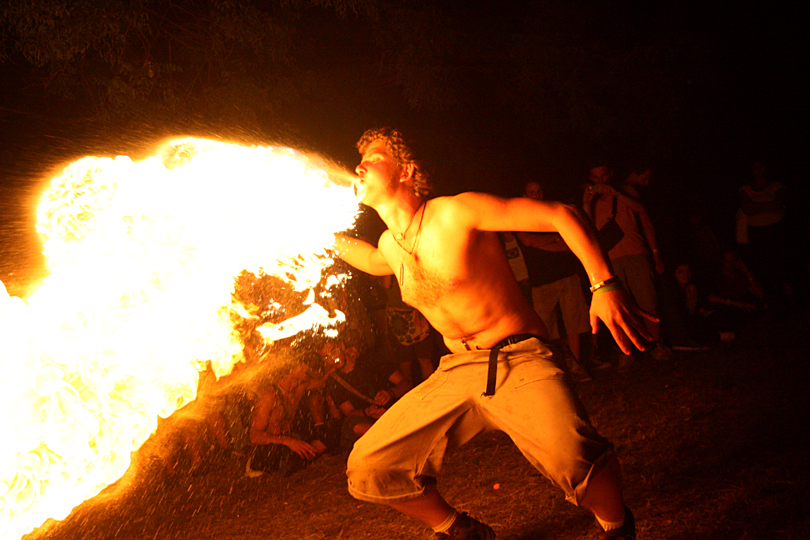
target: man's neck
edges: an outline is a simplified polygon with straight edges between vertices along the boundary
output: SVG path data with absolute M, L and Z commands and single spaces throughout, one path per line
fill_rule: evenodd
M 410 191 L 410 193 L 401 193 L 391 199 L 384 204 L 378 205 L 375 209 L 386 224 L 393 234 L 401 234 L 405 232 L 412 223 L 423 200 Z

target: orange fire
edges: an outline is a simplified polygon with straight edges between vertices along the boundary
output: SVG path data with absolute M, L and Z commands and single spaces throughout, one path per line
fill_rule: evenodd
M 37 229 L 43 236 L 50 274 L 27 300 L 9 296 L 0 282 L 0 404 L 0 539 L 18 539 L 51 518 L 64 519 L 72 509 L 121 477 L 130 465 L 130 456 L 156 429 L 158 416 L 165 417 L 195 398 L 199 371 L 208 361 L 218 377 L 228 374 L 242 358 L 242 345 L 234 328 L 235 314 L 249 315 L 246 307 L 232 304 L 234 278 L 244 269 L 280 277 L 300 292 L 312 291 L 329 264 L 333 233 L 353 226 L 359 204 L 343 173 L 285 147 L 251 147 L 199 139 L 169 141 L 157 155 L 136 163 L 128 158 L 84 158 L 69 165 L 42 196 Z M 267 341 L 278 340 L 309 328 L 328 332 L 341 315 L 330 317 L 310 293 L 305 313 L 259 330 Z

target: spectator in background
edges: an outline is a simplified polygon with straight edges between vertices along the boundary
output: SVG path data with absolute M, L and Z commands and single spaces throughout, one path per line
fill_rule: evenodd
M 722 258 L 722 249 L 721 244 L 715 232 L 706 219 L 706 210 L 703 203 L 695 198 L 693 198 L 691 209 L 686 217 L 687 229 L 686 243 L 689 257 L 692 262 L 691 268 L 693 276 L 699 287 L 708 286 L 709 281 L 715 274 Z
M 291 365 L 282 375 L 268 380 L 260 387 L 252 414 L 249 435 L 254 448 L 248 467 L 254 471 L 275 472 L 287 476 L 305 467 L 310 462 L 327 450 L 330 441 L 321 440 L 314 433 L 313 413 L 320 418 L 318 393 L 309 392 L 323 387 L 326 379 L 320 356 L 311 354 L 304 357 L 303 362 Z M 308 404 L 308 414 L 303 413 L 300 406 L 305 400 Z
M 531 302 L 531 285 L 529 279 L 529 275 L 523 252 L 522 253 L 518 240 L 512 232 L 502 231 L 497 234 L 505 253 L 509 264 L 521 291 L 529 302 Z
M 692 270 L 690 264 L 683 262 L 677 264 L 673 273 L 677 294 L 674 300 L 674 306 L 684 324 L 685 339 L 692 340 L 698 344 L 705 345 L 721 342 L 731 342 L 735 336 L 733 329 L 721 317 L 717 317 L 714 310 L 708 307 L 708 296 L 693 280 Z
M 583 206 L 599 231 L 612 220 L 617 224 L 623 234 L 614 246 L 606 249 L 614 272 L 640 308 L 657 316 L 658 312 L 658 298 L 655 286 L 655 279 L 651 256 L 655 259 L 655 267 L 658 272 L 663 269 L 650 219 L 641 201 L 614 188 L 611 184 L 613 172 L 605 163 L 589 169 L 589 183 L 584 192 Z M 644 322 L 652 339 L 651 356 L 657 360 L 669 359 L 671 353 L 661 342 L 660 323 L 646 318 Z M 642 185 L 650 179 L 646 170 L 625 181 L 625 186 Z M 626 370 L 634 361 L 633 356 L 622 354 L 616 367 Z
M 741 257 L 732 249 L 727 249 L 723 251 L 721 262 L 711 288 L 709 297 L 709 301 L 717 306 L 731 307 L 749 313 L 755 310 L 767 308 L 765 291 L 752 272 L 750 272 Z
M 785 203 L 785 187 L 782 183 L 771 178 L 766 164 L 760 161 L 756 161 L 751 164 L 751 182 L 740 187 L 740 205 L 737 215 L 737 240 L 745 261 L 770 294 L 784 294 L 792 297 L 792 285 L 789 278 L 790 265 L 789 256 L 791 237 L 786 218 Z
M 656 273 L 654 277 L 657 292 L 659 312 L 662 320 L 661 334 L 666 336 L 668 346 L 674 350 L 691 352 L 706 350 L 706 346 L 693 338 L 689 329 L 688 320 L 683 319 L 683 311 L 679 305 L 682 291 L 670 274 L 666 276 L 664 263 L 658 248 L 658 242 L 653 224 L 642 198 L 644 190 L 649 187 L 652 171 L 650 167 L 641 164 L 637 164 L 626 177 L 620 191 L 643 206 L 635 210 L 637 224 L 643 233 L 647 248 L 652 255 Z M 710 243 L 711 238 L 700 238 Z M 710 232 L 705 230 L 698 231 L 702 234 Z M 709 245 L 700 248 L 712 249 Z
M 387 298 L 386 309 L 387 318 L 386 323 L 388 335 L 388 350 L 392 353 L 398 365 L 398 370 L 405 378 L 412 388 L 417 383 L 427 379 L 434 370 L 434 342 L 431 326 L 420 312 L 402 301 L 398 283 L 392 275 L 378 277 Z M 388 357 L 385 351 L 380 351 L 383 357 Z M 414 373 L 414 367 L 418 367 L 418 374 Z M 420 380 L 415 381 L 415 374 Z
M 682 262 L 677 265 L 673 275 L 678 291 L 676 306 L 686 323 L 686 330 L 691 338 L 702 344 L 709 344 L 732 341 L 737 331 L 758 312 L 765 309 L 764 292 L 737 254 L 733 249 L 725 249 L 722 255 L 722 263 L 717 269 L 711 286 L 706 288 L 694 281 L 690 264 Z
M 620 189 L 622 193 L 639 204 L 635 207 L 625 199 L 625 204 L 628 204 L 633 209 L 647 245 L 647 247 L 652 255 L 656 271 L 659 275 L 663 274 L 665 270 L 664 263 L 659 251 L 654 227 L 647 210 L 642 201 L 642 191 L 649 186 L 651 175 L 652 177 L 652 169 L 645 166 L 636 166 L 628 175 L 625 179 Z
M 207 461 L 217 452 L 224 453 L 231 449 L 225 418 L 221 409 L 221 399 L 212 391 L 216 378 L 209 362 L 201 373 L 198 383 L 198 398 L 181 408 L 165 419 L 159 417 L 157 429 L 144 446 L 144 451 L 159 460 L 166 475 L 171 476 L 177 473 L 179 469 L 193 474 L 204 469 Z
M 325 344 L 321 350 L 323 362 L 330 373 L 325 386 L 327 403 L 336 408 L 342 419 L 342 445 L 349 447 L 373 425 L 389 407 L 413 387 L 410 383 L 395 366 L 381 359 L 359 354 L 355 348 L 346 346 L 341 342 L 332 341 Z
M 568 347 L 567 364 L 574 378 L 583 382 L 592 379 L 583 366 L 582 347 L 584 335 L 590 332 L 589 305 L 585 298 L 579 273 L 583 270 L 581 264 L 558 233 L 540 233 L 518 232 L 516 236 L 523 254 L 529 277 L 533 307 L 546 325 L 552 341 L 564 339 Z M 543 200 L 543 191 L 538 182 L 529 182 L 525 185 L 524 196 L 531 199 Z

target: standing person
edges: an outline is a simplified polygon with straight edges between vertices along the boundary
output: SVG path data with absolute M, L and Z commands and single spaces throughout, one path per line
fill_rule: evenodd
M 521 245 L 530 278 L 532 303 L 535 310 L 540 316 L 547 328 L 551 339 L 558 340 L 564 337 L 573 360 L 568 365 L 572 374 L 577 380 L 584 381 L 591 380 L 590 376 L 582 366 L 582 348 L 583 334 L 590 331 L 589 307 L 584 295 L 580 276 L 581 264 L 558 233 L 542 233 L 520 232 L 516 236 Z M 539 183 L 531 181 L 525 185 L 524 196 L 531 199 L 544 200 L 542 188 Z
M 397 361 L 399 371 L 409 383 L 411 387 L 428 378 L 435 368 L 433 362 L 434 342 L 429 323 L 419 311 L 403 302 L 398 284 L 392 275 L 379 277 L 382 287 L 385 291 L 387 300 L 386 307 L 389 349 Z M 414 367 L 418 367 L 418 381 L 414 381 Z
M 648 249 L 648 244 L 656 257 L 656 270 L 663 272 L 663 265 L 658 256 L 657 246 L 651 227 L 639 227 L 636 217 L 638 214 L 642 223 L 651 223 L 644 207 L 640 201 L 625 194 L 616 189 L 610 184 L 613 173 L 607 165 L 600 165 L 590 169 L 589 174 L 590 183 L 584 192 L 583 207 L 593 221 L 597 229 L 602 229 L 612 220 L 621 229 L 622 235 L 616 244 L 607 250 L 612 268 L 634 300 L 643 310 L 657 316 L 658 312 L 658 302 L 655 284 L 655 279 Z M 657 318 L 648 318 L 644 320 L 652 344 L 652 355 L 657 361 L 670 358 L 670 352 L 661 342 L 660 324 Z M 626 352 L 619 360 L 619 369 L 626 369 L 633 361 L 633 356 Z
M 590 319 L 595 330 L 601 318 L 627 353 L 632 342 L 643 349 L 642 336 L 648 335 L 638 315 L 644 313 L 629 302 L 600 250 L 598 242 L 573 209 L 562 204 L 522 198 L 504 199 L 479 192 L 427 200 L 428 186 L 424 169 L 398 131 L 387 128 L 367 131 L 357 144 L 361 154 L 356 189 L 363 203 L 375 209 L 388 227 L 376 246 L 337 234 L 337 253 L 348 263 L 373 275 L 394 275 L 400 284 L 403 300 L 418 309 L 442 336 L 451 353 L 443 357 L 433 376 L 396 402 L 356 444 L 347 464 L 349 492 L 358 499 L 388 505 L 434 529 L 439 539 L 494 540 L 494 530 L 450 506 L 439 493 L 436 480 L 446 451 L 494 428 L 506 432 L 537 469 L 565 491 L 567 499 L 592 511 L 606 538 L 635 538 L 634 518 L 623 502 L 620 466 L 608 442 L 592 427 L 562 362 L 546 345 L 548 334 L 542 321 L 520 292 L 495 231 L 557 231 L 583 263 L 595 290 Z
M 526 261 L 520 243 L 517 238 L 512 232 L 506 231 L 499 231 L 498 236 L 506 255 L 509 264 L 521 290 L 530 303 L 532 296 L 530 279 Z
M 642 201 L 642 190 L 648 187 L 652 174 L 652 168 L 641 166 L 637 166 L 628 175 L 623 182 L 621 188 L 621 193 L 631 199 L 623 201 L 632 208 L 638 219 L 637 223 L 641 226 L 642 232 L 648 248 L 651 252 L 656 272 L 660 275 L 665 272 L 665 268 L 664 263 L 659 251 L 654 227 L 646 207 Z
M 792 285 L 789 275 L 791 268 L 789 253 L 792 246 L 791 233 L 787 225 L 785 205 L 785 186 L 780 182 L 771 178 L 766 164 L 760 161 L 756 161 L 751 164 L 751 181 L 739 189 L 740 207 L 737 215 L 739 234 L 737 239 L 748 265 L 770 294 L 783 294 L 787 297 L 792 296 Z

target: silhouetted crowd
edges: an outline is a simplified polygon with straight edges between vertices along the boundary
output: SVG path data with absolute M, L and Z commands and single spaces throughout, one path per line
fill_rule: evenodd
M 587 316 L 590 297 L 584 270 L 557 233 L 520 233 L 501 235 L 514 273 L 552 336 L 565 349 L 571 374 L 580 381 L 591 380 L 595 370 L 614 368 L 624 372 L 644 358 L 662 361 L 671 359 L 675 353 L 704 351 L 734 340 L 736 332 L 764 317 L 782 316 L 804 301 L 808 281 L 807 232 L 787 215 L 786 186 L 770 177 L 767 165 L 758 161 L 752 163 L 750 179 L 740 188 L 734 234 L 716 234 L 707 218 L 707 203 L 693 194 L 670 227 L 670 244 L 662 246 L 656 232 L 656 220 L 642 197 L 654 176 L 652 168 L 642 163 L 631 164 L 617 181 L 611 166 L 604 162 L 592 162 L 582 189 L 582 209 L 596 229 L 596 234 L 623 288 L 640 308 L 658 317 L 660 322 L 644 321 L 652 338 L 644 353 L 622 354 L 605 331 L 591 337 Z M 522 196 L 543 199 L 543 187 L 538 181 L 529 181 Z M 735 241 L 726 244 L 718 238 L 727 236 Z

